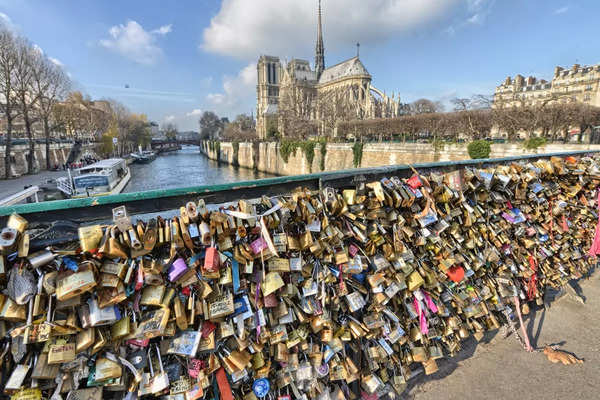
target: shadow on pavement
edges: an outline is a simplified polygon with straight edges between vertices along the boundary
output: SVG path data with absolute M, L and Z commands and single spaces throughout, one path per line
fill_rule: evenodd
M 505 331 L 501 328 L 486 332 L 482 340 L 479 342 L 472 336 L 462 342 L 462 348 L 455 356 L 437 360 L 439 369 L 436 373 L 429 375 L 425 375 L 422 369 L 420 374 L 409 380 L 406 388 L 400 397 L 400 399 L 410 400 L 415 398 L 417 393 L 416 389 L 424 383 L 443 379 L 452 374 L 458 367 L 460 362 L 472 357 L 480 343 L 487 344 L 491 342 L 498 334 Z M 565 340 L 554 343 L 538 343 L 543 327 L 546 316 L 546 312 L 552 303 L 561 298 L 566 294 L 565 290 L 555 290 L 547 288 L 543 306 L 533 303 L 530 307 L 530 312 L 523 316 L 526 327 L 527 334 L 529 335 L 531 345 L 535 348 L 542 348 L 546 345 L 562 347 L 566 344 Z M 578 281 L 573 280 L 568 283 L 575 293 L 585 301 L 585 296 L 583 296 L 583 291 Z M 509 328 L 501 337 L 505 340 L 513 336 Z M 589 279 L 593 273 L 591 273 L 581 279 Z M 517 328 L 520 334 L 520 328 L 518 325 Z M 575 356 L 574 353 L 566 352 Z
M 414 378 L 408 381 L 407 387 L 399 399 L 414 399 L 414 393 L 411 393 L 415 388 L 423 384 L 423 383 L 443 379 L 453 373 L 458 367 L 460 362 L 472 357 L 476 350 L 479 344 L 488 344 L 502 329 L 496 329 L 485 332 L 484 337 L 479 342 L 472 336 L 464 340 L 461 344 L 461 349 L 455 356 L 437 360 L 439 370 L 435 373 L 430 375 L 426 375 L 422 372 Z

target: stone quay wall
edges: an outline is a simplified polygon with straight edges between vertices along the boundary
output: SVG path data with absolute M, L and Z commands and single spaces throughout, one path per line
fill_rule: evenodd
M 11 173 L 14 178 L 28 173 L 27 168 L 27 156 L 29 153 L 29 144 L 20 144 L 11 146 L 11 154 L 13 158 L 11 165 Z M 73 143 L 50 143 L 50 157 L 51 165 L 61 165 L 65 163 L 73 146 Z M 35 156 L 33 165 L 35 172 L 46 169 L 46 149 L 44 143 L 36 143 L 34 149 Z M 0 179 L 3 179 L 5 175 L 5 154 L 6 150 L 4 145 L 0 145 Z M 94 152 L 94 145 L 82 145 L 82 151 L 90 150 Z
M 275 175 L 294 175 L 321 172 L 321 162 L 322 156 L 321 145 L 316 143 L 312 165 L 309 165 L 302 149 L 298 148 L 295 153 L 291 153 L 286 163 L 280 155 L 278 142 L 239 143 L 236 160 L 233 142 L 220 142 L 219 146 L 211 145 L 209 141 L 203 141 L 201 145 L 201 152 L 210 159 Z M 362 160 L 359 167 L 375 167 L 393 165 L 448 161 L 454 161 L 470 159 L 467 150 L 467 144 L 446 144 L 435 149 L 430 143 L 365 143 L 362 152 Z M 587 150 L 600 150 L 600 144 L 548 144 L 539 148 L 535 151 L 525 149 L 521 143 L 498 143 L 491 145 L 490 158 L 499 158 L 532 154 Z M 354 157 L 353 148 L 353 143 L 327 143 L 325 155 L 324 171 L 330 171 L 354 168 L 353 161 Z

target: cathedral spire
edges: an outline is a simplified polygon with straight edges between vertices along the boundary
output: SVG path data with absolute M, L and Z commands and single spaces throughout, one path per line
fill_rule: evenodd
M 319 79 L 322 73 L 325 68 L 324 64 L 324 51 L 322 31 L 321 12 L 321 0 L 318 0 L 318 15 L 317 38 L 315 59 L 315 69 L 317 76 L 317 80 Z

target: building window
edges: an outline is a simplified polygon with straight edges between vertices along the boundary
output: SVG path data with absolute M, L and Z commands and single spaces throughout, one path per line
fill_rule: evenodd
M 584 97 L 584 101 L 589 101 L 591 100 L 591 96 L 588 94 L 587 93 Z

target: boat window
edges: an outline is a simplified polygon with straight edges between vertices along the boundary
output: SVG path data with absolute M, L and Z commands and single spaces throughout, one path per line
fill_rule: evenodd
M 108 176 L 101 176 L 95 175 L 91 176 L 82 176 L 74 178 L 74 183 L 76 188 L 84 189 L 89 187 L 104 186 L 108 186 Z

